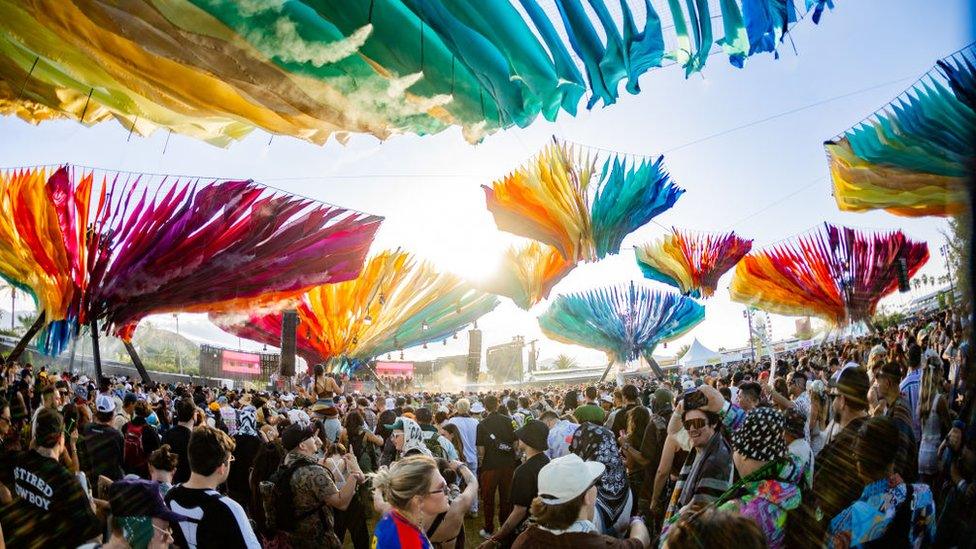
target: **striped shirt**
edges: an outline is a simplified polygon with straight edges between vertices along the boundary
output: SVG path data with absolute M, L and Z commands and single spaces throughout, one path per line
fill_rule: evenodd
M 907 401 L 908 407 L 912 414 L 912 426 L 916 440 L 920 440 L 921 436 L 921 427 L 918 406 L 920 387 L 921 369 L 912 369 L 899 386 L 900 393 Z

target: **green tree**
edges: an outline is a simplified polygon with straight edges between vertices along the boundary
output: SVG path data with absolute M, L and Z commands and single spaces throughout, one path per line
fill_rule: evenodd
M 560 354 L 555 360 L 553 364 L 554 369 L 560 370 L 564 370 L 574 368 L 578 366 L 576 359 L 564 354 Z
M 677 352 L 675 356 L 675 360 L 679 360 L 687 353 L 690 348 L 690 345 L 685 344 L 680 347 Z

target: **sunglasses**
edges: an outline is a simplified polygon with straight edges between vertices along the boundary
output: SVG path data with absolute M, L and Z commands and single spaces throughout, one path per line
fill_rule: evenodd
M 703 418 L 692 418 L 694 419 L 685 420 L 683 423 L 684 428 L 688 431 L 699 430 L 703 428 L 707 425 L 707 420 Z
M 168 528 L 165 529 L 155 525 L 156 524 L 152 524 L 153 528 L 165 537 L 172 537 L 172 530 Z
M 449 495 L 450 491 L 449 485 L 446 483 L 439 489 L 434 490 L 427 493 L 430 495 L 434 495 L 438 494 Z

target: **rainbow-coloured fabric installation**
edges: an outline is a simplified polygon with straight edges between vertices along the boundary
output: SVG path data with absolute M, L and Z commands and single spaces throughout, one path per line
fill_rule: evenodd
M 352 365 L 385 353 L 447 338 L 496 307 L 499 301 L 495 296 L 476 290 L 455 275 L 437 272 L 430 263 L 420 261 L 407 252 L 387 250 L 371 257 L 358 278 L 341 283 L 316 286 L 302 296 L 297 306 L 299 325 L 297 332 L 298 353 L 311 363 L 327 362 L 337 367 Z M 211 315 L 211 319 L 224 330 L 241 337 L 272 345 L 280 344 L 282 312 L 257 315 Z
M 726 234 L 690 233 L 674 229 L 658 241 L 635 247 L 636 259 L 641 270 L 646 278 L 664 283 L 678 288 L 682 294 L 694 297 L 709 297 L 714 294 L 720 278 L 724 273 L 736 265 L 752 249 L 752 241 L 740 238 L 733 232 Z
M 569 262 L 593 262 L 618 252 L 625 237 L 673 206 L 684 191 L 674 184 L 663 166 L 663 156 L 653 160 L 645 159 L 636 164 L 618 156 L 609 157 L 598 167 L 600 156 L 579 146 L 555 141 L 524 165 L 489 187 L 484 185 L 487 205 L 499 229 L 552 246 Z
M 487 282 L 484 286 L 487 291 L 494 294 L 511 298 L 516 305 L 526 310 L 548 297 L 553 287 L 575 267 L 577 263 L 566 260 L 557 249 L 537 242 L 531 242 L 523 246 L 511 246 L 503 256 L 500 270 L 493 279 Z
M 705 318 L 704 307 L 689 297 L 657 291 L 631 284 L 597 289 L 586 292 L 559 296 L 539 318 L 539 325 L 546 336 L 557 341 L 605 351 L 611 362 L 626 362 L 641 356 L 649 357 L 658 343 L 672 340 L 686 333 Z
M 676 60 L 690 73 L 701 69 L 711 51 L 725 50 L 736 67 L 749 55 L 773 50 L 797 17 L 792 3 L 779 0 L 721 0 L 719 13 L 710 13 L 708 0 L 668 1 L 669 12 L 659 14 L 649 0 L 587 0 L 588 11 L 579 0 L 459 0 L 135 0 L 117 3 L 92 0 L 0 0 L 0 112 L 35 123 L 65 117 L 90 125 L 115 118 L 126 130 L 145 136 L 161 126 L 223 147 L 257 129 L 319 143 L 363 132 L 383 139 L 398 133 L 431 134 L 457 125 L 472 143 L 500 128 L 528 125 L 540 115 L 553 121 L 561 110 L 574 116 L 584 95 L 589 95 L 586 107 L 616 102 L 623 79 L 630 94 L 639 92 L 638 78 L 652 68 Z M 826 0 L 807 0 L 807 9 L 819 14 Z
M 128 340 L 139 320 L 150 314 L 183 311 L 222 311 L 249 310 L 284 300 L 295 300 L 304 290 L 323 283 L 347 280 L 357 277 L 382 218 L 272 192 L 250 181 L 222 181 L 209 184 L 164 180 L 152 186 L 116 173 L 96 178 L 92 172 L 63 166 L 49 174 L 45 169 L 0 171 L 0 276 L 31 294 L 47 318 L 39 347 L 55 355 L 77 334 L 80 325 L 99 320 L 111 332 Z
M 976 70 L 974 66 L 976 48 L 971 47 L 943 60 L 910 89 L 876 115 L 847 131 L 840 137 L 825 143 L 833 182 L 834 196 L 840 210 L 855 211 L 882 209 L 897 215 L 913 217 L 958 215 L 964 211 L 966 203 L 966 188 L 976 155 L 976 137 L 971 129 L 976 126 Z
M 795 316 L 817 316 L 835 325 L 868 320 L 873 316 L 880 300 L 898 288 L 897 263 L 904 259 L 908 277 L 913 276 L 929 259 L 927 243 L 909 241 L 902 232 L 866 234 L 854 229 L 825 224 L 823 230 L 799 237 L 794 241 L 749 254 L 738 263 L 730 288 L 731 299 L 772 313 Z

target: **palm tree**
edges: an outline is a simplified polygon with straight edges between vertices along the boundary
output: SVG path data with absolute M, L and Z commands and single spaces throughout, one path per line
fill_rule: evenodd
M 675 360 L 679 360 L 680 359 L 687 353 L 690 348 L 690 345 L 686 344 L 680 347 L 677 352 L 675 356 Z
M 569 369 L 577 367 L 577 362 L 575 358 L 569 356 L 564 354 L 560 354 L 555 360 L 553 364 L 554 369 L 561 370 Z

